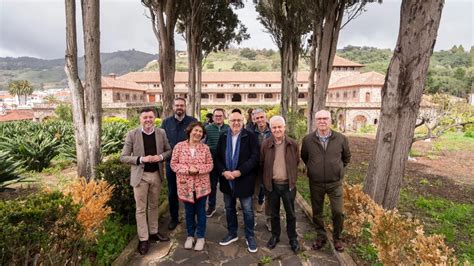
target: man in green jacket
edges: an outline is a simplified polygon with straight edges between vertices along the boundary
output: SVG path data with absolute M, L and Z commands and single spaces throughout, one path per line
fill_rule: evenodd
M 206 138 L 205 142 L 209 147 L 214 161 L 215 163 L 216 157 L 217 144 L 220 136 L 223 132 L 227 132 L 229 126 L 224 123 L 225 116 L 223 108 L 216 108 L 213 112 L 212 123 L 206 126 Z M 211 192 L 209 196 L 208 207 L 206 214 L 207 217 L 212 217 L 216 210 L 216 199 L 217 185 L 219 177 L 221 173 L 216 173 L 214 169 L 210 174 L 211 180 Z
M 316 227 L 317 237 L 313 245 L 313 249 L 321 249 L 327 241 L 327 237 L 323 219 L 324 196 L 328 194 L 332 213 L 334 246 L 337 251 L 344 251 L 344 244 L 340 238 L 343 227 L 344 214 L 343 213 L 343 186 L 344 168 L 350 161 L 351 156 L 347 138 L 342 134 L 331 130 L 331 117 L 330 112 L 324 110 L 316 112 L 316 123 L 317 129 L 313 132 L 304 137 L 301 152 L 301 157 L 306 165 L 309 182 L 313 215 L 313 221 Z

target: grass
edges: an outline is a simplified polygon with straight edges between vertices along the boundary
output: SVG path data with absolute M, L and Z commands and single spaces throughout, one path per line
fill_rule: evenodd
M 269 256 L 264 256 L 260 258 L 259 265 L 267 265 L 271 263 L 273 261 L 271 257 Z
M 401 192 L 399 207 L 400 211 L 405 212 L 410 212 L 416 218 L 422 221 L 425 227 L 426 232 L 430 234 L 443 234 L 449 246 L 454 248 L 457 256 L 461 261 L 466 260 L 474 262 L 474 204 L 467 204 L 457 203 L 443 198 L 437 197 L 416 195 L 413 193 L 405 190 Z

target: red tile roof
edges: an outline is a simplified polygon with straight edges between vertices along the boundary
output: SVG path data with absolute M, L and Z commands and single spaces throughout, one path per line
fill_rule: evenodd
M 345 77 L 342 77 L 337 80 L 329 85 L 329 88 L 338 88 L 354 86 L 381 86 L 384 84 L 385 76 L 382 74 L 373 71 L 365 73 L 357 74 Z
M 31 110 L 10 110 L 4 115 L 0 114 L 0 122 L 14 121 L 25 120 L 33 120 L 34 114 L 35 113 Z
M 104 88 L 110 89 L 114 88 L 130 90 L 146 91 L 146 88 L 144 88 L 135 82 L 133 81 L 122 79 L 115 78 L 111 77 L 102 77 L 101 83 L 102 89 L 106 89 Z

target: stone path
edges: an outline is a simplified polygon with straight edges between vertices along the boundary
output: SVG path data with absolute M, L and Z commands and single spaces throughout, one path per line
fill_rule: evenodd
M 218 192 L 217 210 L 213 217 L 207 219 L 206 238 L 206 246 L 204 251 L 185 250 L 183 246 L 186 236 L 183 210 L 180 206 L 182 223 L 173 232 L 168 232 L 167 227 L 169 219 L 167 215 L 160 220 L 160 232 L 170 234 L 171 242 L 153 243 L 149 253 L 142 257 L 137 252 L 128 265 L 234 265 L 238 266 L 263 264 L 276 265 L 340 265 L 328 245 L 320 251 L 311 250 L 311 245 L 314 235 L 310 221 L 299 206 L 295 203 L 297 219 L 297 231 L 302 250 L 297 256 L 290 249 L 285 227 L 284 210 L 281 211 L 282 217 L 281 226 L 282 230 L 279 244 L 271 251 L 265 246 L 271 234 L 265 227 L 265 218 L 263 214 L 258 213 L 256 217 L 257 223 L 255 234 L 259 252 L 251 254 L 247 250 L 244 234 L 242 211 L 238 214 L 239 226 L 239 240 L 227 246 L 220 246 L 218 243 L 227 233 L 222 193 Z

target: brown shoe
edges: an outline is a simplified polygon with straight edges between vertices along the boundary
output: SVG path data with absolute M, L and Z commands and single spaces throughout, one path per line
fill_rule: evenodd
M 343 252 L 344 250 L 344 244 L 342 240 L 334 240 L 334 246 L 335 250 L 339 252 Z
M 170 240 L 169 237 L 164 236 L 159 233 L 155 233 L 157 234 L 153 234 L 149 235 L 149 240 L 162 242 L 166 242 Z
M 313 244 L 312 247 L 314 250 L 318 250 L 322 248 L 326 243 L 326 239 L 316 239 Z
M 145 255 L 148 252 L 149 248 L 149 244 L 148 240 L 144 241 L 139 241 L 138 248 L 138 250 L 141 255 Z

